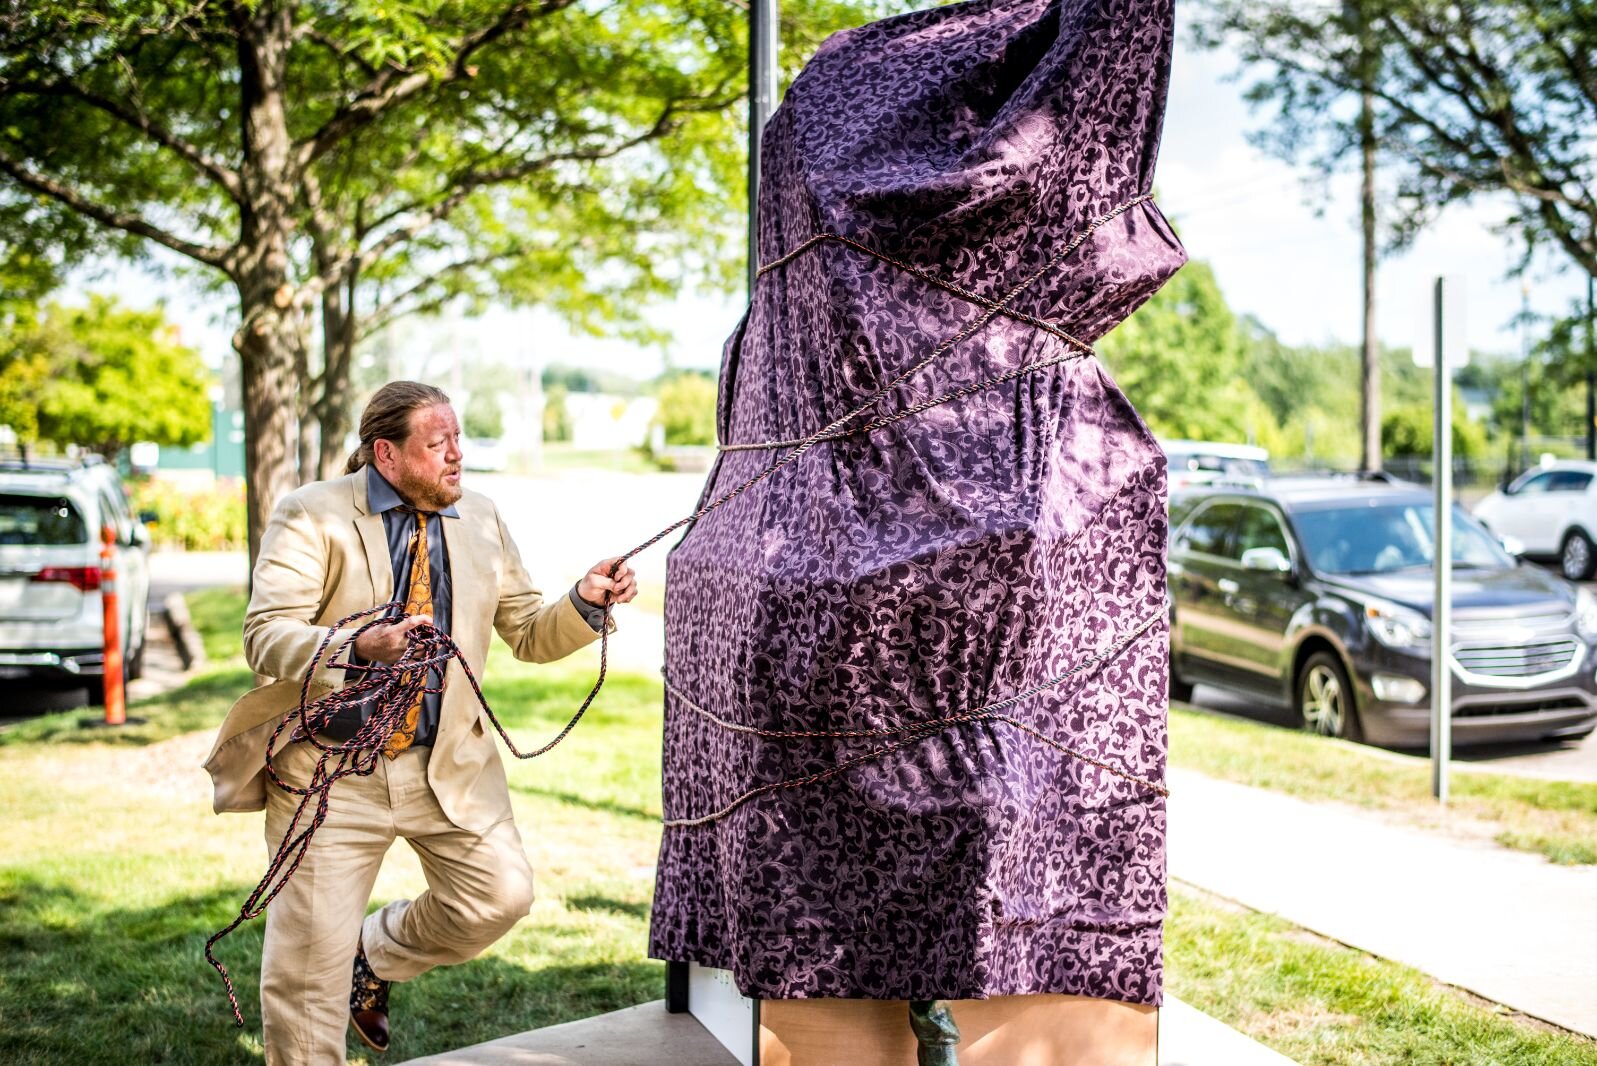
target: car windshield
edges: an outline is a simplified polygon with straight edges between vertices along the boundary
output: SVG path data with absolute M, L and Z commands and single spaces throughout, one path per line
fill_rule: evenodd
M 85 544 L 88 540 L 86 527 L 80 514 L 70 501 L 61 497 L 5 493 L 0 495 L 0 546 L 61 546 Z
M 1431 566 L 1434 558 L 1434 506 L 1429 503 L 1396 503 L 1298 512 L 1293 520 L 1314 571 L 1343 575 L 1384 573 Z M 1494 569 L 1513 567 L 1515 562 L 1494 539 L 1456 505 L 1453 510 L 1452 559 L 1456 567 Z

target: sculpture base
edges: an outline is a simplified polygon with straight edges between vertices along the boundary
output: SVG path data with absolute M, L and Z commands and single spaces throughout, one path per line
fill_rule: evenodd
M 727 972 L 690 964 L 671 964 L 681 968 L 683 1002 L 671 1009 L 688 1009 L 742 1066 L 836 1066 L 840 1063 L 868 1063 L 883 1066 L 915 1066 L 916 1048 L 907 1002 L 851 999 L 750 1000 L 739 995 Z M 948 1001 L 960 1034 L 958 1061 L 965 1066 L 1157 1066 L 1160 1011 L 1152 1006 L 1074 996 L 1037 994 Z
M 947 1001 L 959 1030 L 958 1060 L 961 1066 L 1153 1066 L 1157 1063 L 1158 1010 L 1149 1006 L 1063 995 L 1026 995 Z M 914 1065 L 917 1044 L 909 1025 L 907 1003 L 900 1001 L 840 1000 L 762 1000 L 758 1066 L 831 1066 L 846 1062 Z

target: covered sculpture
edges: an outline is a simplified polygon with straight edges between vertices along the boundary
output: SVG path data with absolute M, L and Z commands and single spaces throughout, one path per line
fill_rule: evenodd
M 976 0 L 879 22 L 832 36 L 794 82 L 765 132 L 759 205 L 760 276 L 750 308 L 725 347 L 717 425 L 724 450 L 705 487 L 706 503 L 746 482 L 915 365 L 932 358 L 845 427 L 693 525 L 668 557 L 664 816 L 650 944 L 653 957 L 730 969 L 746 996 L 923 999 L 1049 992 L 1158 1004 L 1165 905 L 1166 535 L 1164 454 L 1087 345 L 1125 318 L 1184 262 L 1179 243 L 1149 198 L 1169 67 L 1173 16 L 1168 0 Z M 894 421 L 891 416 L 969 386 L 971 392 Z

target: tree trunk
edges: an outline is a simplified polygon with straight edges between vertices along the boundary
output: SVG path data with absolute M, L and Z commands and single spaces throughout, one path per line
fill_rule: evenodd
M 321 430 L 319 477 L 325 479 L 340 474 L 347 456 L 343 444 L 351 426 L 351 367 L 356 338 L 355 289 L 358 275 L 352 268 L 344 286 L 330 286 L 323 294 L 323 339 L 324 357 L 323 386 L 315 409 Z
M 315 416 L 313 399 L 308 386 L 312 379 L 308 362 L 309 344 L 302 339 L 296 350 L 296 371 L 300 385 L 296 393 L 297 438 L 298 450 L 296 467 L 298 484 L 302 485 L 320 477 L 316 465 L 318 451 L 317 420 Z
M 1363 322 L 1362 351 L 1362 419 L 1363 437 L 1361 470 L 1378 471 L 1382 469 L 1381 428 L 1381 367 L 1379 343 L 1376 330 L 1375 285 L 1377 250 L 1375 185 L 1376 141 L 1373 122 L 1373 98 L 1369 91 L 1361 93 L 1360 129 L 1362 164 L 1361 214 L 1362 245 L 1362 300 Z
M 246 443 L 246 492 L 249 552 L 252 568 L 267 521 L 278 499 L 296 486 L 295 443 L 298 349 L 302 342 L 289 281 L 289 244 L 294 193 L 290 158 L 291 140 L 285 113 L 284 78 L 293 14 L 268 2 L 252 10 L 236 9 L 233 16 L 238 33 L 240 113 L 243 145 L 241 235 L 235 272 L 242 322 L 233 342 L 241 357 Z

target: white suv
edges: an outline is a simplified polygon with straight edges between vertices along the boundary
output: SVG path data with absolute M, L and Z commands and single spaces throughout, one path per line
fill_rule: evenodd
M 1597 463 L 1580 460 L 1556 460 L 1532 468 L 1504 488 L 1485 497 L 1472 508 L 1472 514 L 1500 538 L 1514 538 L 1521 542 L 1526 557 L 1556 559 L 1561 574 L 1570 581 L 1588 581 L 1597 567 Z
M 102 526 L 113 530 L 124 676 L 135 679 L 142 672 L 149 599 L 148 532 L 130 510 L 115 470 L 96 458 L 84 461 L 0 459 L 0 678 L 47 677 L 82 681 L 95 702 L 103 701 L 104 631 L 100 560 Z

